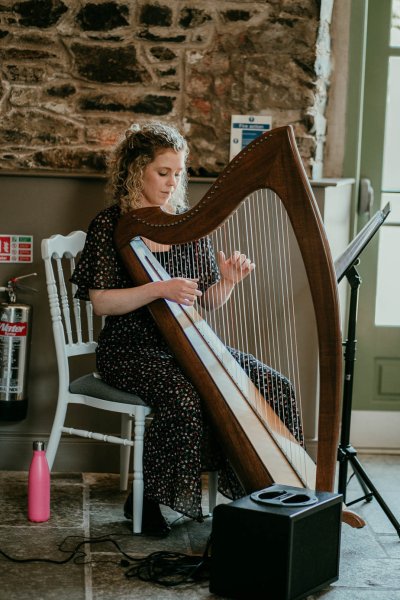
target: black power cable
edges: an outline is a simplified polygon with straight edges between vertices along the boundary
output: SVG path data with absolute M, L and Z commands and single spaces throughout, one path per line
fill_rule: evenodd
M 73 549 L 69 550 L 66 547 L 68 540 L 74 539 L 78 539 L 82 536 L 67 536 L 58 546 L 59 551 L 70 554 L 67 558 L 61 560 L 57 560 L 38 557 L 22 558 L 13 557 L 0 549 L 0 555 L 11 562 L 24 563 L 39 562 L 60 565 L 68 563 L 73 559 L 76 564 L 87 556 L 86 552 L 82 549 L 86 544 L 90 544 L 110 543 L 117 548 L 118 552 L 130 560 L 144 560 L 140 558 L 133 557 L 123 551 L 118 542 L 110 537 L 110 535 L 105 535 L 95 538 L 84 538 L 79 541 Z
M 170 587 L 188 583 L 204 581 L 208 579 L 209 552 L 211 536 L 208 540 L 203 555 L 191 555 L 182 553 L 163 551 L 154 552 L 145 557 L 137 557 L 127 554 L 110 534 L 94 538 L 83 538 L 70 550 L 66 548 L 67 542 L 81 536 L 67 536 L 58 546 L 59 551 L 70 553 L 65 559 L 59 560 L 38 557 L 22 558 L 17 558 L 10 555 L 0 549 L 0 555 L 12 562 L 23 564 L 35 562 L 62 565 L 73 560 L 75 564 L 84 564 L 87 554 L 83 549 L 85 545 L 111 543 L 124 558 L 118 564 L 123 568 L 129 567 L 125 574 L 128 579 L 136 577 L 140 580 Z M 113 561 L 100 561 L 104 562 L 115 562 Z
M 132 566 L 124 573 L 127 578 L 136 577 L 143 581 L 155 583 L 167 587 L 171 587 L 183 584 L 204 581 L 209 578 L 208 569 L 210 560 L 209 553 L 209 549 L 211 541 L 211 537 L 209 537 L 203 555 L 199 556 L 181 553 L 164 551 L 156 552 L 152 553 L 136 564 Z

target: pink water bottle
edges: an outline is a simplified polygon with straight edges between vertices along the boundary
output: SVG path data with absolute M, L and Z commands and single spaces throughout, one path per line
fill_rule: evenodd
M 33 457 L 30 466 L 28 480 L 28 519 L 33 522 L 46 522 L 50 517 L 50 474 L 45 452 L 45 444 L 41 441 L 35 441 L 33 444 Z

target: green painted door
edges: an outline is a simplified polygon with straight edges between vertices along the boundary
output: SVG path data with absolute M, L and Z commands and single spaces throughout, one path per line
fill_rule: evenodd
M 360 122 L 360 138 L 359 171 L 360 177 L 369 179 L 375 192 L 371 214 L 390 201 L 392 211 L 386 222 L 361 256 L 361 263 L 357 268 L 362 280 L 359 292 L 359 306 L 357 326 L 357 347 L 354 384 L 353 408 L 364 413 L 365 420 L 358 423 L 359 427 L 366 428 L 366 440 L 361 444 L 369 446 L 400 447 L 400 428 L 393 429 L 395 422 L 400 426 L 400 116 L 400 0 L 370 0 L 364 4 L 366 20 L 366 31 L 364 85 L 362 118 Z M 368 444 L 369 436 L 373 435 L 375 429 L 381 429 L 381 443 L 378 439 Z M 367 222 L 368 214 L 360 212 L 358 219 L 359 229 Z M 359 75 L 354 73 L 355 81 Z

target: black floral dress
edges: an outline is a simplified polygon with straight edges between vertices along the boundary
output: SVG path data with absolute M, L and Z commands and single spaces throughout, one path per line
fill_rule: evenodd
M 108 317 L 98 339 L 97 356 L 97 368 L 105 382 L 120 389 L 138 394 L 153 410 L 153 418 L 145 433 L 144 456 L 144 480 L 146 497 L 155 500 L 197 520 L 202 520 L 201 497 L 201 472 L 209 470 L 219 470 L 219 490 L 230 499 L 244 496 L 244 490 L 211 434 L 197 392 L 184 375 L 156 326 L 147 308 L 143 307 L 124 315 Z M 116 289 L 133 287 L 132 283 L 113 245 L 113 232 L 120 213 L 119 207 L 115 204 L 99 213 L 89 226 L 85 246 L 78 264 L 71 279 L 78 287 L 76 297 L 87 301 L 89 289 Z M 219 273 L 209 240 L 201 240 L 196 249 L 197 260 L 193 262 L 193 246 L 172 246 L 169 251 L 155 254 L 170 276 L 199 277 L 199 289 L 204 293 L 209 286 L 218 281 Z M 293 392 L 289 381 L 252 357 L 232 349 L 231 353 L 257 384 L 261 381 L 267 398 L 277 396 L 270 390 L 279 376 L 280 402 L 290 409 L 283 412 L 288 415 L 286 425 L 298 437 L 301 427 Z

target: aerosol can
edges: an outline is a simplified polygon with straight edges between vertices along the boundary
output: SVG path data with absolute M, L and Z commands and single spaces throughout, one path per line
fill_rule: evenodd
M 26 416 L 28 403 L 27 392 L 27 379 L 32 321 L 32 309 L 30 305 L 17 302 L 16 290 L 24 290 L 37 291 L 32 288 L 20 285 L 18 281 L 37 274 L 34 273 L 10 279 L 5 287 L 0 287 L 0 292 L 6 292 L 9 302 L 0 302 L 0 421 L 10 421 L 23 420 Z

